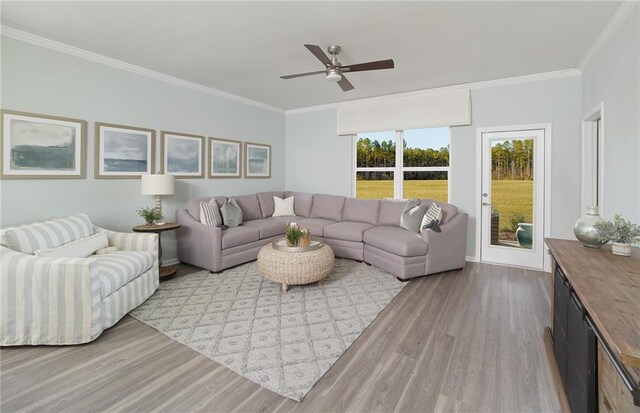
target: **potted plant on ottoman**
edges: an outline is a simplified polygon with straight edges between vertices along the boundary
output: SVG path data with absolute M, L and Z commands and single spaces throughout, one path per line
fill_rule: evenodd
M 612 241 L 612 251 L 614 255 L 630 256 L 631 252 L 631 243 L 640 237 L 640 226 L 633 224 L 628 220 L 624 219 L 620 214 L 615 214 L 613 221 L 608 221 L 596 223 L 594 227 L 598 232 L 599 239 L 604 242 Z

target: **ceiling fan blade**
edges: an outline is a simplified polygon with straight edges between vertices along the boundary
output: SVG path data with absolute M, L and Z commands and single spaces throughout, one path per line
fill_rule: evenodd
M 318 74 L 324 74 L 327 72 L 324 70 L 320 70 L 322 71 L 318 71 L 303 73 L 295 74 L 283 76 L 281 76 L 281 79 L 289 79 L 301 77 Z
M 343 66 L 339 69 L 342 71 L 347 72 L 353 72 L 375 70 L 386 69 L 390 69 L 394 68 L 394 62 L 391 58 L 386 60 L 384 60 L 362 63 Z
M 332 66 L 331 61 L 329 58 L 323 51 L 319 46 L 315 45 L 305 44 L 305 47 L 317 58 L 326 66 Z
M 343 73 L 342 76 L 342 77 L 338 84 L 342 89 L 344 92 L 354 89 L 354 87 L 347 79 L 344 75 Z

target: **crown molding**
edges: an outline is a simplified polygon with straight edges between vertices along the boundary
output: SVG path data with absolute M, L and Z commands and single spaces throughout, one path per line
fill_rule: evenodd
M 194 90 L 211 95 L 263 109 L 281 114 L 285 114 L 285 110 L 250 99 L 239 96 L 213 88 L 144 68 L 102 55 L 39 36 L 4 25 L 0 25 L 0 34 L 7 37 L 84 59 L 160 81 Z
M 594 58 L 606 44 L 611 37 L 628 16 L 635 6 L 640 4 L 639 0 L 625 0 L 619 7 L 591 47 L 580 63 L 580 69 L 583 71 L 590 66 L 591 63 Z
M 515 77 L 461 84 L 436 88 L 420 90 L 380 96 L 333 103 L 293 109 L 285 111 L 287 115 L 331 109 L 335 109 L 341 107 L 383 101 L 393 99 L 433 94 L 442 93 L 463 89 L 479 89 L 519 84 L 551 79 L 575 76 L 579 76 L 582 72 L 576 68 L 569 69 Z

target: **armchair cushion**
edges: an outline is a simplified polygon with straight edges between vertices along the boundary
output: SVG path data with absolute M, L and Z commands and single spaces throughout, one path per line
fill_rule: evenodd
M 92 235 L 93 231 L 91 220 L 87 215 L 82 213 L 63 218 L 42 222 L 8 228 L 2 231 L 0 244 L 10 249 L 27 254 L 33 254 L 35 250 L 49 249 Z
M 102 299 L 107 297 L 132 280 L 136 278 L 150 268 L 156 260 L 154 253 L 143 251 L 121 251 L 94 257 L 97 263 L 98 277 L 100 284 L 100 291 Z

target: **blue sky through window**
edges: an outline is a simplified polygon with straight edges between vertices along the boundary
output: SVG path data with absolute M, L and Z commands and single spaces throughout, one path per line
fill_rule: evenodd
M 404 139 L 407 143 L 407 147 L 425 149 L 429 148 L 438 149 L 449 146 L 450 140 L 450 131 L 448 127 L 442 127 L 438 128 L 430 128 L 406 130 L 404 132 Z M 386 132 L 375 132 L 358 134 L 358 139 L 367 138 L 380 141 L 385 140 L 390 140 L 395 141 L 395 131 L 388 131 Z

